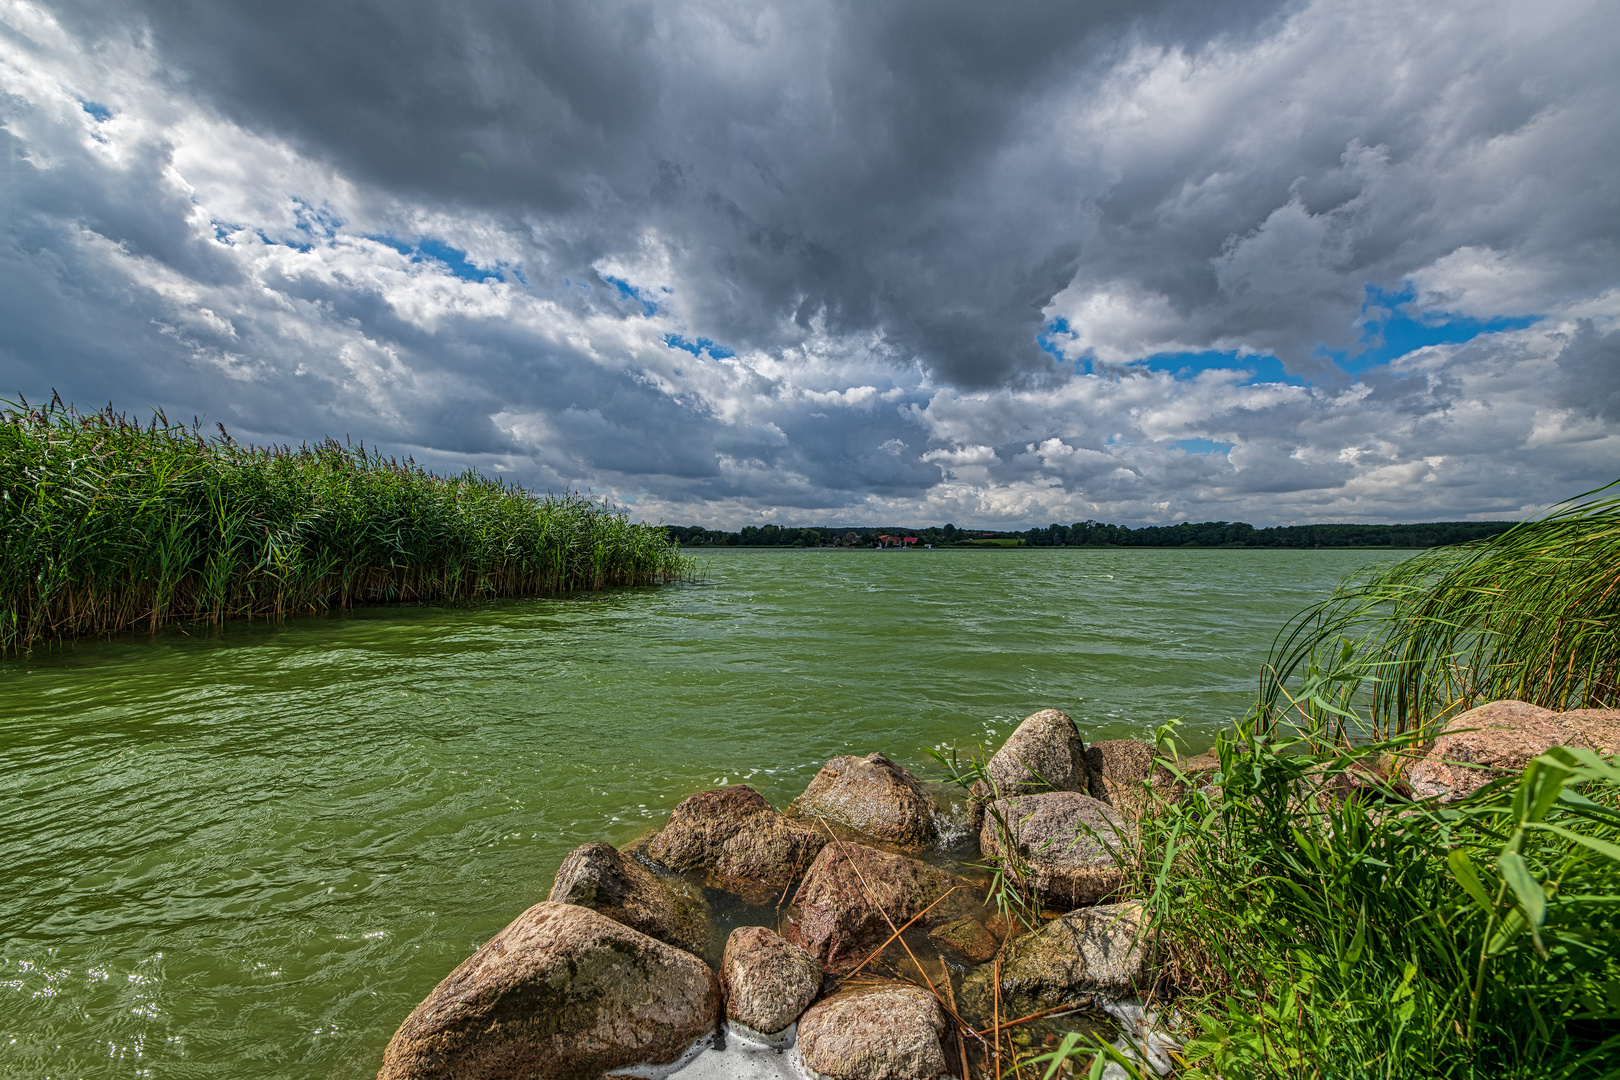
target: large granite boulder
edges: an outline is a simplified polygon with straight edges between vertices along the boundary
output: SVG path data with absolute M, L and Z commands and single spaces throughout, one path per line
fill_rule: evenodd
M 818 962 L 808 952 L 763 926 L 742 926 L 733 931 L 725 946 L 719 975 L 727 1019 L 769 1039 L 791 1026 L 816 997 L 822 985 L 823 972 Z
M 1002 798 L 1014 795 L 1051 791 L 1086 792 L 1090 790 L 1090 780 L 1084 745 L 1072 719 L 1058 709 L 1046 709 L 1032 714 L 1024 720 L 987 764 L 986 771 L 991 782 L 991 790 L 982 794 Z
M 1112 895 L 1125 881 L 1114 853 L 1124 854 L 1133 838 L 1132 828 L 1118 811 L 1091 796 L 1070 792 L 1050 792 L 999 800 L 989 805 L 980 836 L 981 851 L 988 857 L 1001 859 L 1010 841 L 1015 857 L 1013 869 L 1021 866 L 1033 891 L 1053 907 L 1070 908 L 1098 903 Z
M 830 1080 L 931 1080 L 946 1072 L 947 1066 L 941 1039 L 946 1030 L 946 1018 L 936 998 L 923 988 L 898 983 L 846 989 L 812 1006 L 799 1020 L 797 1040 L 804 1066 Z
M 697 957 L 627 927 L 589 908 L 547 900 L 527 910 L 447 976 L 402 1024 L 387 1047 L 377 1080 L 577 1080 L 626 1065 L 671 1063 L 718 1023 L 720 996 L 715 975 Z
M 1497 777 L 1523 770 L 1530 760 L 1556 746 L 1575 745 L 1612 753 L 1620 725 L 1620 713 L 1604 710 L 1582 710 L 1560 713 L 1521 701 L 1499 700 L 1469 710 L 1451 719 L 1427 753 L 1411 767 L 1404 778 L 1418 798 L 1437 798 L 1443 802 L 1458 801 Z
M 862 758 L 852 755 L 836 757 L 827 762 L 793 804 L 792 810 L 806 816 L 823 818 L 874 839 L 907 848 L 920 848 L 933 842 L 937 836 L 932 802 L 911 773 L 879 752 Z
M 1001 1008 L 1003 1015 L 1019 1016 L 1060 1006 L 1082 1008 L 1147 992 L 1154 978 L 1150 967 L 1153 949 L 1145 933 L 1143 905 L 1133 902 L 1077 909 L 1007 943 L 1001 962 Z M 991 1014 L 994 968 L 988 964 L 969 973 L 962 986 L 961 999 L 963 1012 L 976 1020 Z
M 701 957 L 707 953 L 711 930 L 707 907 L 695 889 L 680 879 L 664 879 L 605 842 L 592 842 L 579 847 L 564 859 L 556 875 L 548 900 L 588 907 L 644 934 Z
M 967 884 L 946 871 L 911 858 L 840 840 L 823 848 L 795 894 L 789 910 L 784 936 L 816 957 L 826 972 L 843 975 L 858 965 L 893 933 L 890 923 L 897 929 L 955 886 Z M 977 901 L 965 887 L 956 894 L 962 905 L 946 901 L 933 909 L 929 921 L 946 921 Z
M 758 792 L 744 784 L 692 794 L 674 809 L 667 825 L 648 842 L 646 852 L 654 861 L 676 871 L 700 871 L 708 885 L 737 895 L 750 904 L 774 902 L 792 881 L 797 880 L 828 839 L 823 829 L 812 824 L 790 819 L 777 812 Z

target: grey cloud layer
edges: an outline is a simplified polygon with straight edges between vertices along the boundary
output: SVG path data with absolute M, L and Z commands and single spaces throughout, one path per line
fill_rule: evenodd
M 79 401 L 206 413 L 250 437 L 292 439 L 351 433 L 447 466 L 477 463 L 543 488 L 587 485 L 672 520 L 924 520 L 1411 519 L 1514 512 L 1613 478 L 1620 451 L 1620 122 L 1619 19 L 1606 5 L 1162 4 L 487 4 L 276 5 L 257 16 L 206 4 L 37 5 L 0 3 L 4 234 L 0 264 L 0 376 L 30 395 L 54 385 Z M 1541 316 L 1534 326 L 1424 350 L 1351 380 L 1319 350 L 1359 350 L 1370 285 L 1420 318 Z M 1271 352 L 1318 385 L 1256 384 L 1233 372 L 1179 379 L 1129 366 L 1155 352 Z M 463 281 L 434 259 L 399 252 L 426 238 L 464 250 L 492 279 Z M 735 357 L 671 349 L 667 335 L 722 342 Z M 1230 453 L 1187 452 L 1187 438 L 1232 445 Z

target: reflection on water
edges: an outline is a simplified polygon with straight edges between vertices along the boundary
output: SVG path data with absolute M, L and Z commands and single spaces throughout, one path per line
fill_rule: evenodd
M 831 755 L 883 750 L 925 776 L 935 774 L 923 747 L 998 742 L 1023 715 L 1049 705 L 1069 710 L 1089 739 L 1145 734 L 1172 716 L 1203 740 L 1251 700 L 1256 668 L 1279 622 L 1379 552 L 1140 551 L 864 551 L 717 552 L 704 583 L 559 601 L 521 601 L 451 609 L 401 609 L 84 645 L 0 664 L 0 1072 L 8 1077 L 314 1077 L 366 1075 L 398 1022 L 453 965 L 546 891 L 562 854 L 589 839 L 626 843 L 661 822 L 680 797 L 707 787 L 746 781 L 783 806 Z

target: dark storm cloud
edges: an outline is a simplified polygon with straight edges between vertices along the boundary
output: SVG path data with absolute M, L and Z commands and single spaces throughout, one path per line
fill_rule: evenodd
M 592 486 L 656 514 L 705 520 L 926 519 L 1425 517 L 1522 510 L 1609 472 L 1620 455 L 1614 376 L 1620 295 L 1620 78 L 1611 60 L 1620 17 L 1603 4 L 1228 3 L 427 3 L 0 5 L 1 376 L 17 390 L 207 414 L 245 437 L 291 440 L 350 433 L 445 466 L 491 467 L 538 487 Z M 1204 350 L 1274 356 L 1318 385 L 1297 388 L 1218 371 L 1181 377 L 1139 370 L 1144 357 Z M 1463 320 L 1487 332 L 1346 375 L 1387 330 Z
M 1601 334 L 1589 319 L 1576 322 L 1575 332 L 1558 356 L 1557 363 L 1563 376 L 1560 397 L 1562 403 L 1583 414 L 1610 422 L 1620 422 L 1620 330 Z
M 278 134 L 303 151 L 391 193 L 482 208 L 510 221 L 546 217 L 544 251 L 554 270 L 578 275 L 651 224 L 668 231 L 682 247 L 682 279 L 709 334 L 739 347 L 773 347 L 818 314 L 836 331 L 876 330 L 956 383 L 987 385 L 1049 364 L 1035 343 L 1046 303 L 1072 279 L 1080 251 L 1073 192 L 1057 173 L 1014 181 L 986 175 L 1041 97 L 1071 84 L 1135 33 L 1194 48 L 1214 33 L 1245 35 L 1275 4 L 1125 0 L 1087 4 L 940 2 L 821 4 L 500 3 L 468 6 L 418 2 L 286 3 L 267 6 L 167 3 L 76 6 L 76 27 L 89 37 L 149 30 L 169 82 L 248 128 Z

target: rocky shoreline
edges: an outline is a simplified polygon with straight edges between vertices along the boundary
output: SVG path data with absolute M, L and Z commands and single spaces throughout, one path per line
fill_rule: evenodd
M 1115 1037 L 1123 1026 L 1157 1069 L 1170 1040 L 1152 1025 L 1159 950 L 1143 908 L 1122 895 L 1137 822 L 1152 788 L 1170 797 L 1215 773 L 1212 757 L 1162 761 L 1146 743 L 1120 739 L 1086 745 L 1070 717 L 1051 708 L 1029 716 L 991 759 L 970 794 L 956 798 L 927 786 L 882 753 L 833 758 L 782 812 L 746 784 L 699 792 L 680 802 L 663 827 L 621 850 L 600 842 L 583 845 L 562 860 L 548 899 L 528 909 L 447 976 L 401 1025 L 386 1049 L 378 1080 L 570 1080 L 610 1075 L 665 1077 L 730 1038 L 782 1059 L 773 1075 L 878 1080 L 963 1076 L 993 1052 L 984 1035 L 1017 1023 L 1016 1040 L 1055 1042 L 1055 1024 Z M 1620 714 L 1555 713 L 1516 702 L 1494 702 L 1458 716 L 1422 756 L 1395 765 L 1404 782 L 1367 766 L 1364 781 L 1387 792 L 1407 783 L 1421 797 L 1460 798 L 1487 776 L 1518 767 L 1550 746 L 1577 742 L 1612 755 Z M 1031 903 L 1021 910 L 992 902 L 1008 875 Z

